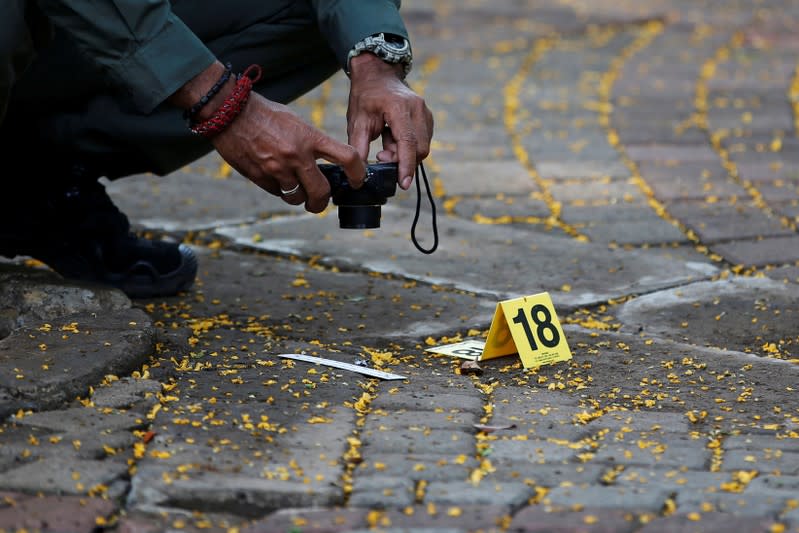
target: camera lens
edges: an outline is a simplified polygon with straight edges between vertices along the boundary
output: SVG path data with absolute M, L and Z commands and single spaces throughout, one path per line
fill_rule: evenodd
M 368 229 L 380 227 L 381 209 L 381 205 L 359 205 L 355 206 L 349 205 L 338 205 L 338 212 L 340 228 L 347 229 Z

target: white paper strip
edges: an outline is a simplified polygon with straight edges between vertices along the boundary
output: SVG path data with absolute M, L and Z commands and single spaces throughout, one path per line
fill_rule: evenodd
M 302 354 L 279 354 L 277 357 L 313 363 L 346 370 L 386 380 L 403 380 L 408 378 L 404 376 L 357 365 L 330 359 L 321 358 Z

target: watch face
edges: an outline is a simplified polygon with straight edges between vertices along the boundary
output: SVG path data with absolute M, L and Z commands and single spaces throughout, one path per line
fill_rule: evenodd
M 387 48 L 393 53 L 404 54 L 408 52 L 410 48 L 408 41 L 404 38 L 400 36 L 394 35 L 384 35 L 382 45 Z
M 402 52 L 406 49 L 406 44 L 403 42 L 387 42 L 386 41 L 385 46 L 389 48 L 393 51 L 396 52 Z

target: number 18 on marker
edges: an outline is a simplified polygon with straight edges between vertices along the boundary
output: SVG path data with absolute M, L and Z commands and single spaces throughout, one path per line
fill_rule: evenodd
M 541 366 L 571 359 L 571 353 L 550 297 L 547 292 L 501 302 L 497 305 L 486 342 L 485 348 L 480 360 L 484 360 L 518 353 L 525 368 Z

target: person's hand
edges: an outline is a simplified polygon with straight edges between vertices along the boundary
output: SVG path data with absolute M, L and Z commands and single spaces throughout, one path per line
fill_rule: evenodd
M 306 211 L 321 212 L 327 206 L 330 196 L 329 183 L 316 164 L 317 158 L 323 158 L 333 163 L 341 165 L 354 188 L 360 188 L 366 175 L 365 163 L 353 147 L 339 142 L 306 123 L 286 106 L 270 101 L 253 91 L 240 115 L 223 131 L 212 139 L 212 144 L 222 158 L 240 173 L 268 192 L 281 197 L 288 203 L 295 205 L 305 203 Z M 204 95 L 224 71 L 224 64 L 216 61 L 170 96 L 169 102 L 183 109 L 188 109 Z M 232 78 L 198 113 L 198 120 L 207 120 L 233 89 L 236 81 Z M 287 195 L 281 191 L 295 191 Z
M 213 145 L 224 160 L 240 173 L 265 190 L 284 199 L 288 203 L 294 205 L 305 203 L 305 210 L 316 213 L 321 212 L 328 204 L 331 193 L 329 183 L 317 166 L 316 159 L 321 158 L 342 166 L 354 188 L 361 186 L 366 175 L 365 164 L 354 147 L 339 142 L 310 125 L 286 106 L 268 100 L 253 91 L 243 111 L 227 129 L 213 139 Z M 289 194 L 282 192 L 295 190 L 298 184 L 300 188 Z
M 382 150 L 375 155 L 381 162 L 398 162 L 399 185 L 406 190 L 410 187 L 417 165 L 429 155 L 433 129 L 433 117 L 424 100 L 402 80 L 402 66 L 388 64 L 372 53 L 364 53 L 352 58 L 350 65 L 351 84 L 347 114 L 349 144 L 355 148 L 363 161 L 368 160 L 370 143 L 382 135 Z

